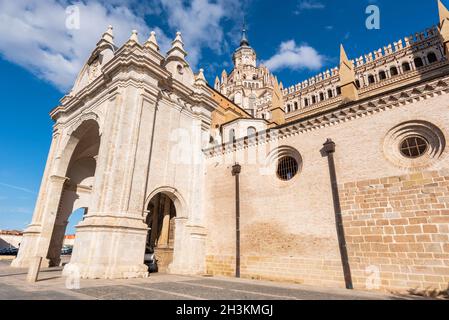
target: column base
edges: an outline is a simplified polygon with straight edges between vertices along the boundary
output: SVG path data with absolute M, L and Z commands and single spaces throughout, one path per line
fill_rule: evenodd
M 33 258 L 39 255 L 38 253 L 42 251 L 40 247 L 41 225 L 37 224 L 30 224 L 24 232 L 17 257 L 12 261 L 10 266 L 16 268 L 29 268 L 31 264 Z M 42 261 L 41 267 L 49 267 L 49 261 L 45 257 Z
M 147 278 L 149 275 L 148 268 L 145 264 L 131 265 L 88 265 L 76 263 L 69 263 L 64 267 L 63 272 L 63 276 L 74 278 L 85 279 L 118 279 L 141 278 Z
M 71 260 L 63 269 L 63 275 L 83 279 L 115 279 L 140 278 L 148 276 L 148 268 L 144 263 L 144 253 L 148 227 L 142 220 L 116 216 L 87 216 L 83 222 L 78 225 Z

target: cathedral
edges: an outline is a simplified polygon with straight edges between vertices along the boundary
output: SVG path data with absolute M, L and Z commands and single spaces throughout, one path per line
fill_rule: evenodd
M 128 278 L 149 276 L 147 256 L 154 253 L 159 271 L 177 274 L 215 275 L 369 290 L 447 290 L 449 281 L 449 73 L 449 10 L 439 1 L 439 20 L 437 25 L 413 34 L 360 57 L 353 57 L 340 46 L 340 65 L 286 88 L 268 68 L 258 64 L 256 54 L 245 29 L 233 57 L 233 71 L 221 73 L 210 87 L 201 69 L 195 74 L 188 63 L 181 33 L 177 33 L 168 52 L 161 52 L 154 32 L 141 44 L 136 30 L 122 47 L 115 46 L 112 26 L 104 33 L 82 69 L 72 89 L 50 113 L 54 123 L 51 145 L 32 221 L 25 231 L 17 258 L 12 263 L 12 267 L 30 267 L 38 261 L 42 266 L 59 266 L 61 249 L 69 217 L 74 210 L 84 209 L 84 216 L 77 226 L 73 254 L 63 273 L 84 278 Z

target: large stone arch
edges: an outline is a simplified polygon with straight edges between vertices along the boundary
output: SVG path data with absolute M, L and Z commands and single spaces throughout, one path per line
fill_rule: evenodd
M 176 188 L 166 186 L 162 186 L 155 189 L 146 197 L 145 204 L 146 213 L 144 219 L 149 228 L 146 243 L 146 255 L 151 246 L 151 252 L 154 252 L 158 261 L 158 265 L 159 271 L 167 271 L 171 273 L 173 264 L 180 260 L 185 253 L 185 250 L 182 245 L 185 240 L 185 226 L 188 216 L 188 210 L 184 198 Z M 174 210 L 169 208 L 174 206 Z
M 177 217 L 184 218 L 188 218 L 188 210 L 185 199 L 183 197 L 179 191 L 175 188 L 167 186 L 156 187 L 146 198 L 145 203 L 145 208 L 147 208 L 149 203 L 153 197 L 159 193 L 162 193 L 168 196 L 173 202 L 176 208 L 177 213 Z
M 63 140 L 62 145 L 59 149 L 54 166 L 54 175 L 63 176 L 67 174 L 68 167 L 77 146 L 84 135 L 87 131 L 94 127 L 98 128 L 98 136 L 101 137 L 100 126 L 98 121 L 98 117 L 93 112 L 90 116 L 86 117 L 81 121 L 77 121 L 67 132 L 66 139 Z
M 28 266 L 32 258 L 38 256 L 44 259 L 43 266 L 55 266 L 60 264 L 60 254 L 69 217 L 76 209 L 89 207 L 95 173 L 97 158 L 101 141 L 98 122 L 91 118 L 77 123 L 68 133 L 68 138 L 61 140 L 55 152 L 54 160 L 50 164 L 48 177 L 44 177 L 41 189 L 33 219 L 34 223 L 26 230 L 18 256 L 11 265 L 17 267 L 24 267 Z

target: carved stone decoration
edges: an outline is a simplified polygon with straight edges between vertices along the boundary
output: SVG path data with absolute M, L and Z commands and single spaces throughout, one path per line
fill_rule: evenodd
M 93 81 L 101 74 L 101 70 L 100 61 L 98 57 L 89 65 L 88 73 L 89 77 L 89 83 Z

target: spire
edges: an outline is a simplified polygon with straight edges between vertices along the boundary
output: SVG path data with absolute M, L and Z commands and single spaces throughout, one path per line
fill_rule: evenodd
M 242 33 L 242 37 L 240 43 L 241 48 L 243 46 L 249 46 L 249 42 L 247 37 L 247 33 L 245 20 L 245 18 L 243 22 Z
M 352 68 L 352 65 L 348 58 L 343 45 L 342 43 L 340 46 L 340 67 L 342 64 L 346 64 L 349 68 Z
M 339 70 L 340 82 L 340 86 L 342 94 L 343 99 L 348 100 L 358 100 L 358 95 L 357 88 L 355 84 L 356 81 L 355 76 L 354 64 L 348 58 L 343 45 L 340 45 L 340 66 Z
M 441 0 L 438 0 L 439 15 L 440 19 L 440 23 L 442 23 L 444 20 L 449 19 L 449 11 L 442 2 Z
M 219 91 L 220 89 L 220 80 L 217 75 L 215 79 L 214 86 L 215 90 Z
M 159 46 L 156 39 L 156 33 L 153 31 L 151 31 L 150 36 L 145 45 L 152 49 L 156 51 L 159 51 Z

